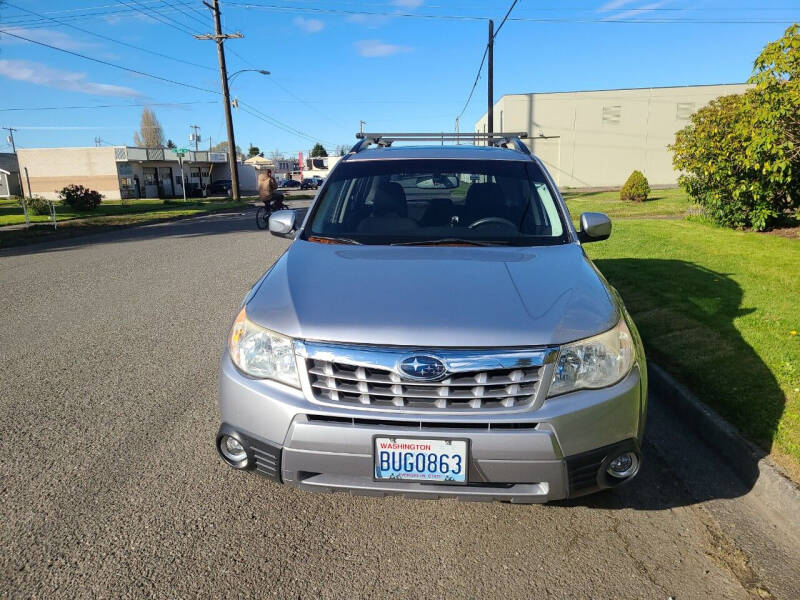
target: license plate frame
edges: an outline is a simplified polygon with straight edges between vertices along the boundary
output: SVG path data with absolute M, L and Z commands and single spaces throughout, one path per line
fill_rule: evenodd
M 470 438 L 441 436 L 417 436 L 374 434 L 372 438 L 373 467 L 372 472 L 373 482 L 388 482 L 417 483 L 431 485 L 444 485 L 465 486 L 469 484 L 469 469 L 471 458 L 471 442 Z M 379 457 L 377 444 L 379 439 L 418 442 L 458 442 L 464 444 L 463 452 L 464 476 L 464 481 L 393 477 L 379 477 L 378 461 Z

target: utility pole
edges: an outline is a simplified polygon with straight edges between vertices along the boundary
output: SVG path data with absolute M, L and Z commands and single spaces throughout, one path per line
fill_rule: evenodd
M 16 153 L 14 137 L 14 131 L 18 131 L 17 130 L 16 128 L 8 127 L 4 127 L 1 129 L 7 130 L 9 133 L 8 140 L 12 148 L 12 153 Z
M 234 200 L 240 200 L 235 138 L 231 110 L 228 80 L 224 50 L 224 41 L 227 39 L 244 37 L 242 33 L 222 34 L 219 4 L 219 0 L 213 0 L 213 5 L 203 2 L 213 12 L 215 34 L 195 35 L 195 39 L 208 40 L 212 39 L 217 43 L 218 56 L 223 98 L 225 109 L 226 124 L 228 141 L 228 157 L 231 174 L 232 194 Z
M 2 127 L 9 132 L 8 140 L 10 144 L 12 149 L 12 153 L 16 154 L 16 150 L 14 136 L 14 131 L 17 131 L 17 129 L 12 127 Z M 25 190 L 22 179 L 22 174 L 20 171 L 18 174 L 20 189 L 23 199 L 25 196 Z M 23 206 L 26 222 L 26 227 L 28 227 L 29 223 L 27 211 L 27 207 L 23 201 Z M 29 191 L 29 196 L 31 195 L 30 188 L 30 184 L 28 185 Z
M 197 132 L 197 130 L 201 128 L 197 125 L 190 125 L 189 127 L 193 129 L 194 131 L 193 140 L 195 144 L 195 150 L 197 153 L 198 149 L 198 145 L 199 139 Z
M 488 100 L 487 123 L 487 132 L 492 133 L 494 132 L 493 123 L 493 52 L 494 30 L 494 25 L 493 20 L 489 19 L 489 26 L 488 49 L 488 66 L 487 70 L 488 90 Z

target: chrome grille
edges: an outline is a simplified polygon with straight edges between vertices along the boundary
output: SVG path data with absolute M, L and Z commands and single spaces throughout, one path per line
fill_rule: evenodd
M 512 368 L 485 369 L 453 373 L 438 382 L 416 381 L 401 377 L 394 370 L 372 366 L 362 366 L 329 360 L 309 359 L 307 365 L 310 385 L 315 398 L 321 401 L 360 406 L 368 405 L 390 408 L 484 409 L 497 408 L 515 408 L 531 404 L 534 400 L 540 378 L 541 367 L 528 365 Z

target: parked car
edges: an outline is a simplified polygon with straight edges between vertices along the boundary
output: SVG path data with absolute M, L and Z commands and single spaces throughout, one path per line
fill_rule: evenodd
M 544 165 L 517 139 L 514 148 L 453 146 L 359 147 L 337 164 L 302 225 L 292 210 L 274 212 L 269 219 L 271 233 L 293 240 L 287 251 L 248 292 L 233 323 L 221 364 L 218 401 L 221 423 L 215 443 L 223 460 L 236 469 L 252 470 L 280 482 L 307 490 L 542 503 L 623 485 L 639 472 L 647 399 L 646 361 L 639 334 L 621 299 L 586 256 L 582 244 L 608 239 L 612 222 L 602 213 L 583 213 L 576 231 L 564 201 Z
M 324 178 L 317 176 L 310 177 L 304 178 L 301 185 L 301 189 L 317 189 L 321 186 L 324 181 Z
M 232 181 L 229 179 L 222 179 L 220 180 L 213 181 L 205 187 L 203 195 L 207 197 L 212 196 L 232 196 Z
M 285 179 L 279 183 L 279 188 L 300 188 L 302 184 L 298 181 L 290 179 Z

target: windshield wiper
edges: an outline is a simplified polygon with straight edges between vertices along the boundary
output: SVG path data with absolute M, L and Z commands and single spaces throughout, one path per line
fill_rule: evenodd
M 353 239 L 342 237 L 319 236 L 317 235 L 308 235 L 307 241 L 320 243 L 327 244 L 343 244 L 362 245 L 362 243 Z
M 439 239 L 404 242 L 391 243 L 392 246 L 432 245 L 464 245 L 485 246 L 508 245 L 508 242 L 500 240 L 484 241 L 459 238 L 441 238 Z

